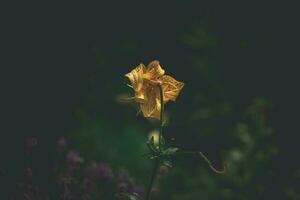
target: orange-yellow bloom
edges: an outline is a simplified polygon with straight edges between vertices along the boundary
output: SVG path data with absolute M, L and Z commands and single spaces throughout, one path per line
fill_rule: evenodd
M 165 72 L 160 65 L 159 61 L 155 60 L 150 62 L 146 68 L 144 64 L 139 65 L 134 69 L 125 75 L 131 83 L 131 85 L 135 92 L 135 96 L 134 97 L 136 101 L 140 104 L 140 108 L 144 116 L 153 118 L 160 119 L 161 105 L 159 85 L 162 87 L 164 104 L 170 100 L 175 101 L 180 92 L 184 85 L 185 84 L 176 80 L 170 76 L 164 74 Z

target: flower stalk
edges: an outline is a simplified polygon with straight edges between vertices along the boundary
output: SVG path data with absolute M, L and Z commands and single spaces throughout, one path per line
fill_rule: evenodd
M 150 200 L 150 196 L 152 188 L 156 174 L 158 169 L 159 163 L 159 159 L 157 158 L 156 157 L 155 162 L 152 172 L 150 181 L 148 187 L 147 186 L 146 200 Z
M 174 154 L 176 155 L 183 154 L 193 154 L 198 155 L 203 158 L 203 159 L 208 165 L 210 169 L 214 172 L 218 174 L 223 174 L 226 170 L 226 166 L 223 167 L 223 169 L 219 170 L 215 168 L 209 159 L 200 151 L 178 151 Z
M 161 140 L 163 136 L 162 137 L 163 129 L 163 120 L 164 104 L 163 93 L 163 89 L 161 85 L 162 84 L 158 84 L 159 89 L 160 93 L 160 101 L 161 105 L 160 114 L 160 121 L 159 138 L 159 151 L 160 153 L 162 149 L 161 144 Z M 159 157 L 155 159 L 155 162 L 153 170 L 151 176 L 150 182 L 148 186 L 146 196 L 146 200 L 150 200 L 150 196 L 153 185 L 155 178 L 159 165 L 160 160 Z
M 160 152 L 162 148 L 161 147 L 161 140 L 163 136 L 162 137 L 163 129 L 164 121 L 163 121 L 164 105 L 163 90 L 162 86 L 159 83 L 158 85 L 160 92 L 160 101 L 161 105 L 160 116 L 160 123 L 159 138 L 159 150 Z

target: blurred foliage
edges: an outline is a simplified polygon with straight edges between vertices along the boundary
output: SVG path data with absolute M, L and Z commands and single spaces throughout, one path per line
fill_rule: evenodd
M 275 194 L 286 199 L 299 199 L 299 193 L 292 187 L 287 186 L 283 191 L 277 179 L 276 171 L 274 167 L 279 150 L 274 139 L 274 132 L 269 125 L 269 115 L 272 103 L 261 96 L 249 101 L 248 105 L 241 108 L 234 104 L 239 100 L 233 98 L 220 80 L 220 76 L 217 66 L 218 45 L 220 39 L 211 31 L 207 23 L 195 24 L 188 32 L 181 35 L 179 39 L 187 52 L 185 59 L 186 64 L 184 69 L 170 68 L 173 73 L 178 73 L 177 77 L 187 83 L 182 93 L 175 104 L 166 106 L 166 114 L 169 118 L 164 137 L 175 139 L 174 143 L 182 149 L 201 150 L 219 167 L 226 165 L 227 170 L 225 174 L 214 174 L 199 157 L 193 156 L 177 157 L 174 162 L 174 166 L 167 176 L 160 177 L 156 185 L 160 192 L 160 199 L 167 200 L 226 199 L 267 199 Z M 108 74 L 109 80 L 104 86 L 102 81 L 97 81 L 101 76 L 101 68 L 114 65 L 112 58 L 101 50 L 97 48 L 96 53 L 99 70 L 91 77 L 92 85 L 91 93 L 86 103 L 77 112 L 83 127 L 68 135 L 87 160 L 104 160 L 115 166 L 124 166 L 146 185 L 150 175 L 151 164 L 142 154 L 146 152 L 146 139 L 149 132 L 155 128 L 156 124 L 140 117 L 136 117 L 131 107 L 132 103 L 122 104 L 116 100 L 119 95 L 130 94 L 125 85 L 121 80 L 124 73 L 140 62 L 138 61 L 131 63 L 112 74 Z M 139 49 L 138 41 L 125 40 L 120 46 L 120 51 L 114 53 L 114 58 L 125 52 L 127 56 L 133 56 Z M 104 113 L 100 111 L 103 106 L 112 111 Z M 241 48 L 247 48 L 243 44 Z M 166 62 L 162 62 L 163 67 Z M 165 66 L 167 71 L 169 66 Z
M 268 103 L 264 99 L 258 98 L 249 107 L 243 116 L 242 121 L 238 122 L 233 126 L 231 131 L 224 131 L 228 141 L 223 140 L 225 146 L 222 150 L 223 154 L 224 163 L 227 167 L 226 174 L 215 174 L 207 168 L 205 164 L 196 168 L 191 172 L 186 166 L 177 167 L 169 178 L 165 181 L 165 187 L 169 189 L 169 194 L 174 194 L 171 199 L 194 199 L 198 198 L 213 199 L 246 199 L 261 198 L 269 188 L 271 183 L 269 181 L 274 175 L 272 169 L 271 159 L 276 155 L 278 150 L 274 144 L 272 137 L 272 131 L 266 123 L 266 111 L 268 107 Z M 171 182 L 175 188 L 166 186 Z M 217 135 L 213 136 L 217 139 Z M 168 197 L 166 195 L 163 199 Z M 183 181 L 177 181 L 183 179 Z M 179 192 L 177 188 L 180 188 Z
M 147 148 L 142 141 L 146 141 L 148 139 L 142 133 L 142 129 L 137 126 L 130 126 L 122 130 L 123 132 L 109 128 L 106 124 L 104 120 L 102 121 L 99 120 L 86 127 L 81 128 L 72 134 L 70 139 L 75 147 L 79 149 L 84 158 L 88 161 L 104 161 L 112 164 L 116 168 L 122 167 L 126 168 L 131 169 L 132 173 L 138 177 L 143 177 L 144 169 L 150 169 L 150 162 L 146 162 L 146 160 L 142 156 L 147 150 Z

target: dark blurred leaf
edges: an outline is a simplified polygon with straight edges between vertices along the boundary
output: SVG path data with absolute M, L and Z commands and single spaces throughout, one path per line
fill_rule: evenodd
M 163 150 L 162 154 L 165 156 L 170 156 L 174 154 L 178 151 L 178 148 L 174 147 L 169 147 L 171 148 L 167 148 L 166 150 Z
M 139 195 L 136 193 L 132 193 L 130 194 L 126 193 L 122 195 L 124 196 L 128 199 L 126 200 L 143 200 L 143 198 Z
M 163 165 L 167 167 L 172 168 L 173 166 L 171 161 L 166 159 L 165 158 L 162 162 Z

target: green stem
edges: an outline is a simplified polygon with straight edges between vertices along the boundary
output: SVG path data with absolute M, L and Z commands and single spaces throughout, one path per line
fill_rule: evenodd
M 156 173 L 157 173 L 157 170 L 159 165 L 159 161 L 157 158 L 155 161 L 154 167 L 152 172 L 150 181 L 149 185 L 147 189 L 146 198 L 146 200 L 149 200 L 150 199 L 150 195 L 152 188 Z
M 163 94 L 163 90 L 161 85 L 159 85 L 160 95 L 161 110 L 160 115 L 160 124 L 159 139 L 159 151 L 161 151 L 161 142 L 163 130 L 163 119 L 164 105 Z
M 161 152 L 162 149 L 161 144 L 162 135 L 163 129 L 163 119 L 164 105 L 163 94 L 163 90 L 160 84 L 158 85 L 160 92 L 160 101 L 161 105 L 160 118 L 160 122 L 159 139 L 159 151 Z M 146 196 L 146 200 L 150 200 L 150 195 L 152 188 L 155 177 L 159 166 L 159 158 L 156 158 L 155 161 L 154 167 L 152 172 L 150 182 L 148 186 Z
M 178 155 L 179 154 L 193 154 L 200 155 L 209 166 L 211 170 L 215 172 L 215 173 L 222 174 L 226 171 L 226 167 L 224 166 L 222 170 L 220 170 L 216 169 L 208 158 L 200 151 L 180 151 L 175 153 Z

